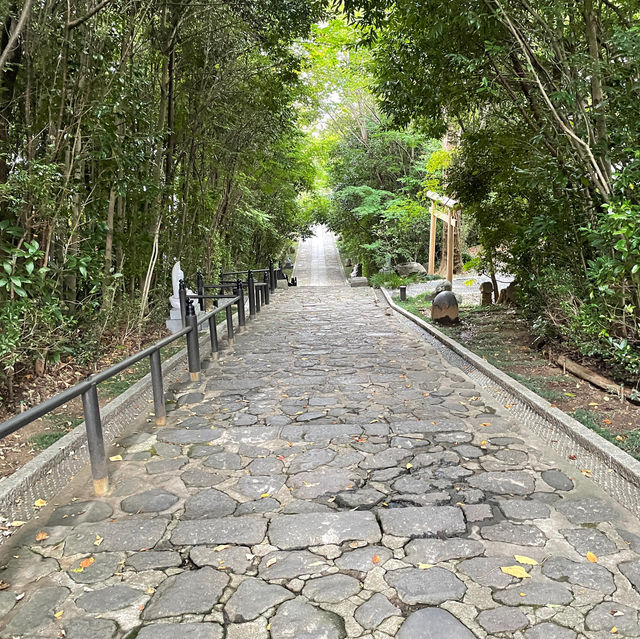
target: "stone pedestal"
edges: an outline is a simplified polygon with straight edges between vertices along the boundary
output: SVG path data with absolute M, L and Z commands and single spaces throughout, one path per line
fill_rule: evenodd
M 177 332 L 182 329 L 182 324 L 181 313 L 179 309 L 171 308 L 170 313 L 170 318 L 166 322 L 166 326 L 169 331 L 173 334 Z
M 277 288 L 280 289 L 288 289 L 288 281 L 285 279 L 278 279 L 277 282 Z
M 170 318 L 166 322 L 166 327 L 173 335 L 182 329 L 182 324 L 181 313 L 179 309 L 171 308 L 170 313 Z M 199 326 L 199 333 L 208 330 L 208 323 L 205 322 Z M 199 307 L 196 307 L 196 315 L 199 319 L 205 313 L 199 309 Z M 224 316 L 223 312 L 217 316 L 218 323 Z
M 368 279 L 365 277 L 359 276 L 357 277 L 352 277 L 348 279 L 348 281 L 351 287 L 365 287 L 369 286 Z

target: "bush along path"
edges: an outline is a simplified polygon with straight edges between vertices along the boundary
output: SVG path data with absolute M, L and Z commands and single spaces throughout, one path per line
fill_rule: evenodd
M 87 482 L 74 485 L 11 538 L 0 574 L 0 638 L 64 636 L 68 639 L 261 638 L 462 639 L 503 635 L 516 638 L 634 636 L 640 635 L 640 523 L 566 460 L 556 459 L 464 376 L 377 303 L 370 289 L 291 288 L 209 368 L 200 383 L 179 383 L 177 406 L 162 429 L 145 422 L 112 453 L 112 492 L 99 501 L 86 492 Z

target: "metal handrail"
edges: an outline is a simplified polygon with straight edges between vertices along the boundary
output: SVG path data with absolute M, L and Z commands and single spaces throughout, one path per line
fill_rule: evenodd
M 0 424 L 0 440 L 77 397 L 82 396 L 83 410 L 95 494 L 100 496 L 108 493 L 109 485 L 107 462 L 97 389 L 97 385 L 149 356 L 156 426 L 163 426 L 166 422 L 166 412 L 160 350 L 185 336 L 187 343 L 187 355 L 191 380 L 199 382 L 201 369 L 198 330 L 201 324 L 208 322 L 212 355 L 218 354 L 219 346 L 216 315 L 225 311 L 228 343 L 232 343 L 234 338 L 233 315 L 233 306 L 238 305 L 238 323 L 240 327 L 245 326 L 244 287 L 248 288 L 251 317 L 255 317 L 256 300 L 264 299 L 268 302 L 269 289 L 273 282 L 273 262 L 269 269 L 259 270 L 265 273 L 265 283 L 256 285 L 250 270 L 246 284 L 237 282 L 232 295 L 204 295 L 204 287 L 200 272 L 198 276 L 200 295 L 188 295 L 183 281 L 180 285 L 180 301 L 184 327 L 174 334 L 167 337 L 111 366 L 105 370 L 90 376 L 58 394 Z M 192 299 L 198 299 L 202 307 L 205 299 L 214 299 L 215 308 L 199 316 L 196 315 Z

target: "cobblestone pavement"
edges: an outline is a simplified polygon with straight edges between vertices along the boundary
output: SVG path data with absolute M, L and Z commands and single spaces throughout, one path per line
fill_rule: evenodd
M 281 290 L 237 342 L 206 368 L 201 383 L 175 383 L 177 401 L 164 428 L 142 419 L 137 432 L 120 440 L 121 461 L 111 462 L 112 490 L 105 499 L 90 498 L 87 477 L 13 537 L 0 577 L 9 586 L 0 592 L 0 638 L 133 639 L 466 639 L 477 638 L 558 639 L 640 636 L 640 524 L 565 460 L 558 460 L 510 419 L 507 407 L 495 405 L 462 374 L 379 304 L 371 290 L 342 287 Z

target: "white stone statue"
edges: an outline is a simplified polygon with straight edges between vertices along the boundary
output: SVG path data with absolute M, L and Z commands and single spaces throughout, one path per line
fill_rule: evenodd
M 172 277 L 173 295 L 169 298 L 172 308 L 180 310 L 179 285 L 180 281 L 184 279 L 184 273 L 180 265 L 180 261 L 177 261 L 174 265 L 172 272 Z M 194 295 L 194 292 L 187 288 L 187 295 Z

